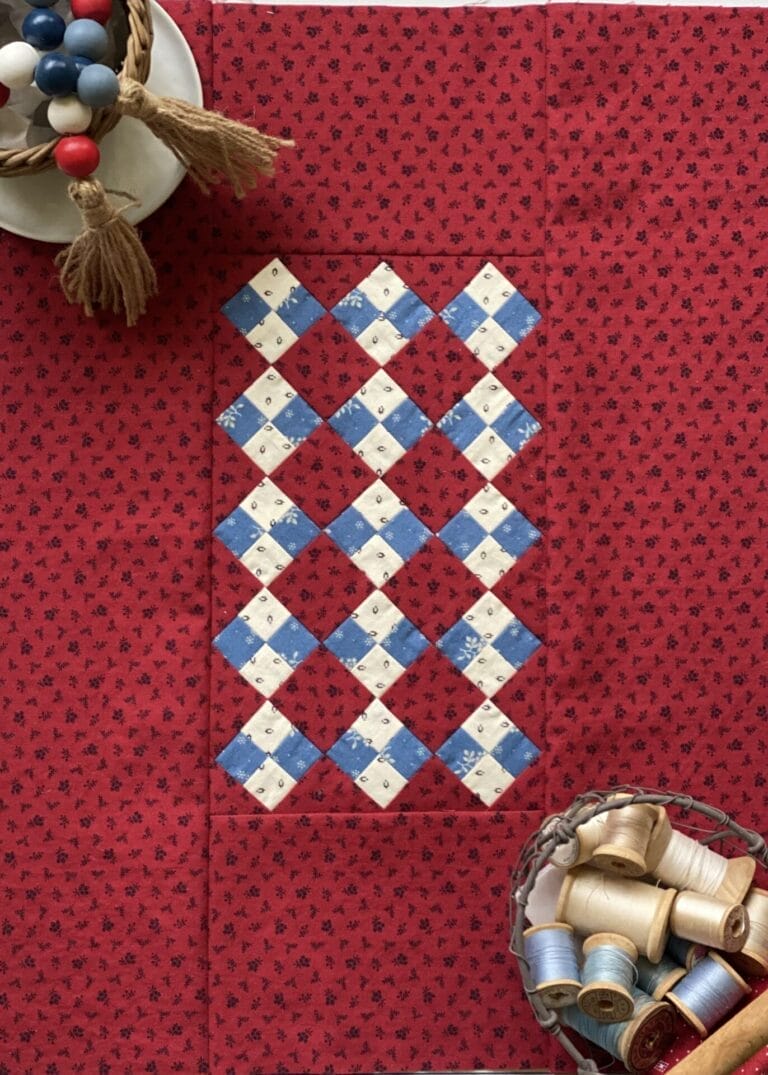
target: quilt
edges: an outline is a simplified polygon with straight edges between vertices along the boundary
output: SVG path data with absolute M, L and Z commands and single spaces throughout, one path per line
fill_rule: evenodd
M 508 880 L 525 837 L 581 791 L 627 783 L 690 792 L 765 833 L 766 470 L 766 16 L 761 10 L 572 5 L 504 9 L 312 8 L 165 0 L 195 53 L 209 106 L 296 142 L 272 178 L 241 202 L 220 188 L 207 198 L 188 183 L 141 227 L 162 291 L 134 330 L 105 315 L 85 319 L 60 296 L 48 247 L 4 234 L 0 267 L 2 496 L 0 511 L 2 944 L 1 1075 L 239 1075 L 516 1069 L 569 1071 L 567 1059 L 533 1020 L 508 948 Z M 745 1075 L 768 1071 L 768 1052 L 743 1067 Z

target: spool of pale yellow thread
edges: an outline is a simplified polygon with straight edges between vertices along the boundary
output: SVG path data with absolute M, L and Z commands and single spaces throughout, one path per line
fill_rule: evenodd
M 671 888 L 696 892 L 714 897 L 728 904 L 742 904 L 752 884 L 756 868 L 756 861 L 748 856 L 728 859 L 677 830 L 673 829 L 668 843 L 659 861 L 651 870 L 653 876 Z
M 749 926 L 749 916 L 743 904 L 728 905 L 708 896 L 688 891 L 677 893 L 670 918 L 671 931 L 678 937 L 730 953 L 741 950 L 746 942 Z
M 622 876 L 634 878 L 640 877 L 648 872 L 646 858 L 652 832 L 657 820 L 656 810 L 649 804 L 631 803 L 623 807 L 610 811 L 604 828 L 602 841 L 595 849 L 591 858 L 591 864 L 600 869 Z
M 617 933 L 597 933 L 587 938 L 583 945 L 585 963 L 582 973 L 584 984 L 577 998 L 577 1002 L 582 1011 L 599 1022 L 623 1022 L 629 1020 L 634 1012 L 634 1002 L 631 989 L 637 978 L 636 962 L 638 958 L 637 948 L 631 940 Z M 600 948 L 615 958 L 597 963 L 605 969 L 605 962 L 616 963 L 612 980 L 607 975 L 603 977 L 595 965 L 596 953 Z M 597 977 L 592 976 L 597 969 Z
M 760 977 L 768 976 L 768 891 L 754 886 L 748 894 L 744 904 L 749 917 L 749 926 L 744 947 L 730 959 L 738 970 L 751 976 Z
M 560 893 L 556 916 L 558 921 L 568 922 L 580 933 L 587 935 L 607 931 L 619 933 L 633 942 L 638 951 L 653 962 L 660 961 L 669 933 L 669 919 L 677 892 L 659 888 L 637 881 L 605 873 L 587 866 L 581 866 L 567 874 Z

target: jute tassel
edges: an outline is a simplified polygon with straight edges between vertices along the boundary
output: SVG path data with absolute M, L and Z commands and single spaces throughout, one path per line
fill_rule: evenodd
M 124 310 L 127 324 L 131 327 L 145 311 L 147 300 L 158 292 L 156 275 L 136 230 L 123 216 L 124 209 L 112 207 L 102 184 L 96 178 L 76 179 L 68 187 L 69 196 L 78 207 L 83 218 L 83 230 L 68 247 L 57 255 L 56 261 L 63 290 L 69 302 L 82 304 L 88 316 L 93 316 L 95 305 L 118 313 Z M 111 192 L 131 200 L 131 196 L 120 192 Z
M 273 175 L 275 157 L 280 149 L 294 146 L 294 142 L 266 135 L 253 128 L 175 98 L 156 96 L 138 82 L 125 77 L 121 82 L 121 88 L 116 107 L 122 114 L 139 120 L 172 151 L 204 193 L 208 193 L 211 186 L 226 179 L 239 199 L 256 184 L 258 175 Z

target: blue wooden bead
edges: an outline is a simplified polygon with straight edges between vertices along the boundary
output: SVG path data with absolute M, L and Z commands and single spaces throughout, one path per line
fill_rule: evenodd
M 106 54 L 108 47 L 108 35 L 104 27 L 93 19 L 76 19 L 67 26 L 64 36 L 64 46 L 71 55 L 83 56 L 95 60 L 99 60 Z
M 119 92 L 119 83 L 116 73 L 106 66 L 101 64 L 93 64 L 81 70 L 77 85 L 77 94 L 82 103 L 94 108 L 108 107 L 114 104 Z
M 41 57 L 35 69 L 35 82 L 42 93 L 48 96 L 64 96 L 75 92 L 78 76 L 77 67 L 72 57 L 59 52 L 51 52 Z
M 76 65 L 79 77 L 79 75 L 85 67 L 92 65 L 94 61 L 87 57 L 75 55 L 73 59 Z
M 36 48 L 44 50 L 57 48 L 63 41 L 66 25 L 62 17 L 54 11 L 43 9 L 37 9 L 29 12 L 25 17 L 22 24 L 22 35 L 25 41 Z

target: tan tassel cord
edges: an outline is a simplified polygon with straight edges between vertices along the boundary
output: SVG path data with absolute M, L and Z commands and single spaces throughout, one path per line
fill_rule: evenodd
M 128 78 L 121 80 L 121 88 L 116 107 L 122 114 L 138 119 L 171 150 L 203 192 L 208 193 L 211 186 L 224 179 L 228 181 L 237 197 L 242 198 L 247 190 L 255 186 L 259 175 L 273 175 L 275 157 L 280 149 L 294 146 L 294 142 L 266 135 L 246 125 L 174 98 L 156 96 L 138 82 Z
M 78 207 L 83 219 L 83 230 L 67 248 L 57 255 L 56 264 L 60 271 L 61 284 L 68 301 L 82 305 L 87 315 L 93 316 L 96 305 L 119 314 L 124 309 L 127 324 L 132 327 L 145 311 L 147 300 L 158 292 L 156 275 L 136 230 L 123 216 L 124 209 L 117 209 L 110 204 L 106 191 L 99 181 L 90 177 L 73 181 L 68 188 L 69 196 Z M 129 199 L 135 203 L 131 196 L 120 192 L 110 192 Z

